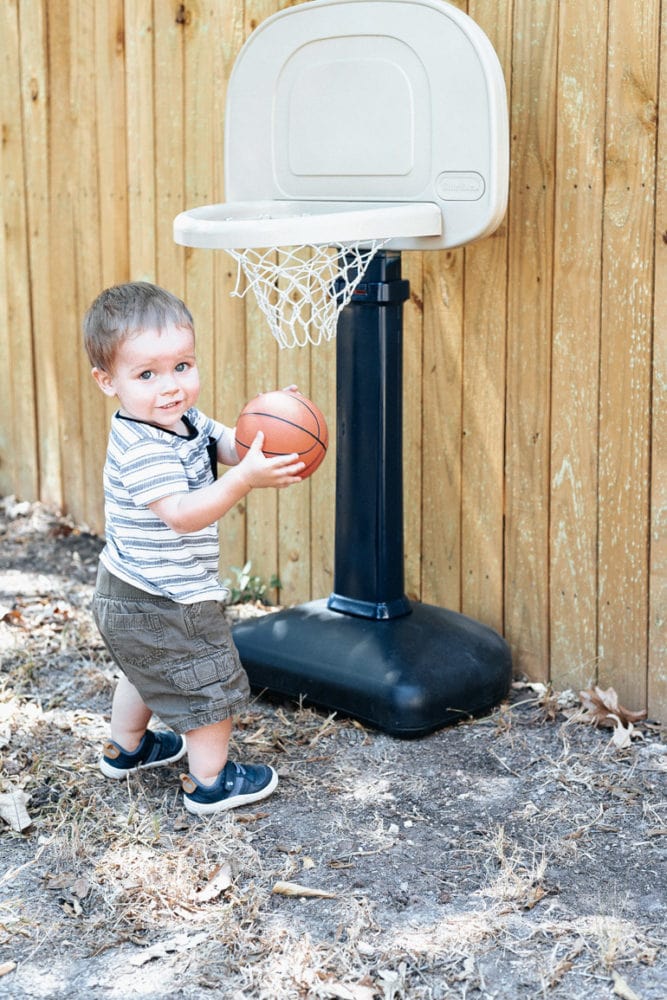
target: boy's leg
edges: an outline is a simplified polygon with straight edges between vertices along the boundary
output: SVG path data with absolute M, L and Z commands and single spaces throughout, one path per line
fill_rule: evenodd
M 232 719 L 228 718 L 222 721 L 189 731 L 186 735 L 190 772 L 200 784 L 209 785 L 215 781 L 227 762 L 229 741 L 232 729 Z
M 152 713 L 135 687 L 123 674 L 117 685 L 112 704 L 111 739 L 105 744 L 99 766 L 105 776 L 111 778 L 123 778 L 127 775 L 146 768 L 151 768 L 179 760 L 187 752 L 184 737 L 172 732 L 155 732 L 146 729 Z
M 189 775 L 181 775 L 185 807 L 189 812 L 199 815 L 205 815 L 255 802 L 265 798 L 272 793 L 278 782 L 278 776 L 274 769 L 266 765 L 241 765 L 227 761 L 228 748 L 232 727 L 232 719 L 227 720 L 186 732 L 190 771 Z
M 111 738 L 127 751 L 132 752 L 137 748 L 146 731 L 152 712 L 146 705 L 138 691 L 125 676 L 121 675 L 115 690 L 112 704 L 111 725 Z

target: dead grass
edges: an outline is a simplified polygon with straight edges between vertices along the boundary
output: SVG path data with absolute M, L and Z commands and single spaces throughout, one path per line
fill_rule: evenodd
M 665 995 L 667 967 L 664 951 L 667 750 L 656 727 L 645 725 L 622 750 L 602 731 L 575 721 L 576 698 L 523 685 L 493 714 L 417 741 L 400 741 L 310 707 L 258 699 L 237 725 L 234 755 L 274 763 L 282 780 L 276 797 L 248 811 L 203 819 L 188 816 L 180 804 L 176 766 L 115 783 L 103 780 L 95 763 L 107 726 L 114 676 L 86 608 L 99 543 L 39 507 L 1 521 L 0 612 L 0 790 L 24 789 L 32 825 L 21 833 L 0 825 L 0 997 L 195 997 L 222 995 L 231 999 L 445 1000 L 470 997 L 657 1000 Z M 284 881 L 303 887 L 292 895 L 274 891 Z M 30 570 L 39 551 L 39 573 Z

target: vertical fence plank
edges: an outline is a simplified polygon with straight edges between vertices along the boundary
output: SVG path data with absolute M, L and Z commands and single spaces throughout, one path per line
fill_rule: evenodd
M 664 114 L 659 117 L 657 156 L 655 231 L 655 272 L 653 334 L 654 339 L 653 358 L 652 427 L 652 456 L 649 600 L 648 704 L 651 717 L 667 721 L 667 118 Z M 659 107 L 667 108 L 667 62 L 665 48 L 667 37 L 667 3 L 661 4 L 661 26 L 660 37 L 663 41 L 659 83 Z
M 129 279 L 155 281 L 156 267 L 155 180 L 155 152 L 154 35 L 153 0 L 125 0 L 126 105 L 127 123 L 128 205 Z
M 465 254 L 463 250 L 422 253 L 424 303 L 423 328 L 421 487 L 422 600 L 455 610 L 461 610 L 462 513 L 461 508 L 463 412 L 463 335 Z M 454 5 L 466 12 L 468 0 L 454 0 Z
M 73 268 L 75 316 L 65 339 L 76 363 L 78 378 L 79 419 L 86 432 L 78 435 L 78 446 L 81 450 L 80 507 L 85 523 L 94 523 L 103 502 L 102 477 L 107 420 L 104 399 L 90 376 L 88 362 L 81 347 L 81 317 L 102 286 L 100 183 L 98 138 L 105 130 L 96 128 L 99 120 L 95 88 L 89 85 L 96 72 L 98 62 L 96 46 L 95 11 L 92 6 L 73 3 L 71 9 L 70 32 L 71 46 L 71 106 L 75 127 L 76 141 L 70 157 L 71 195 L 74 255 L 69 267 Z M 106 128 L 112 128 L 111 116 L 106 122 Z
M 494 237 L 466 251 L 465 296 L 465 332 L 464 349 L 461 501 L 462 515 L 461 543 L 462 547 L 461 564 L 462 612 L 499 630 L 503 631 L 504 475 L 504 432 L 506 304 L 506 248 L 507 230 L 504 226 Z
M 4 262 L 3 275 L 5 309 L 0 318 L 2 325 L 3 366 L 8 377 L 8 385 L 3 385 L 2 426 L 9 428 L 9 434 L 0 430 L 0 477 L 21 497 L 33 497 L 38 491 L 38 457 L 33 370 L 34 366 L 30 301 L 30 277 L 28 245 L 26 191 L 24 185 L 24 161 L 25 155 L 21 101 L 22 91 L 19 52 L 19 26 L 17 4 L 13 2 L 2 5 L 0 16 L 0 32 L 2 39 L 0 51 L 2 82 L 0 86 L 0 98 L 2 203 L 4 220 L 3 249 L 0 254 Z
M 15 493 L 17 486 L 17 477 L 11 457 L 14 453 L 13 438 L 15 427 L 15 417 L 10 386 L 10 366 L 6 366 L 0 378 L 0 492 L 3 496 Z M 0 351 L 5 359 L 11 356 L 11 333 L 8 321 L 7 304 L 7 292 L 8 276 L 6 266 L 4 224 L 0 229 Z M 5 212 L 4 201 L 0 194 L 0 209 L 4 217 Z M 0 159 L 0 178 L 5 174 Z M 0 66 L 4 65 L 0 54 Z M 0 117 L 0 127 L 4 125 Z
M 185 275 L 185 250 L 173 241 L 173 219 L 183 208 L 193 206 L 185 204 L 184 149 L 186 141 L 187 122 L 184 105 L 184 38 L 186 22 L 191 13 L 175 4 L 157 3 L 154 8 L 155 36 L 155 118 L 156 282 L 182 299 L 186 298 Z M 190 302 L 188 306 L 196 312 L 198 303 Z
M 417 600 L 421 597 L 422 537 L 421 501 L 423 490 L 421 452 L 422 448 L 422 393 L 423 389 L 422 374 L 424 298 L 423 281 L 423 255 L 419 251 L 402 254 L 402 277 L 410 283 L 410 299 L 403 304 L 403 434 L 404 567 L 405 591 L 410 600 Z
M 8 209 L 4 183 L 5 171 L 5 147 L 13 119 L 7 104 L 7 89 L 11 84 L 11 73 L 9 69 L 11 32 L 5 30 L 4 22 L 0 21 L 0 96 L 0 181 L 0 211 L 2 215 L 2 224 L 0 228 L 0 352 L 3 357 L 10 358 L 12 349 L 11 340 L 13 336 L 9 325 L 8 306 L 8 290 L 10 277 L 7 271 L 5 235 Z M 17 481 L 13 460 L 13 437 L 16 423 L 10 386 L 11 374 L 9 365 L 4 365 L 0 379 L 0 490 L 4 496 L 16 491 Z
M 94 67 L 89 68 L 95 79 L 97 148 L 96 166 L 99 174 L 101 281 L 103 287 L 126 281 L 129 274 L 128 241 L 127 166 L 125 68 L 125 41 L 124 0 L 108 0 L 105 4 L 97 6 L 95 12 L 95 32 Z
M 17 14 L 16 5 L 5 4 L 0 11 L 0 208 L 3 223 L 0 227 L 0 352 L 3 358 L 11 358 L 13 334 L 9 323 L 8 302 L 10 276 L 7 270 L 6 240 L 5 235 L 11 213 L 8 196 L 9 185 L 4 182 L 8 171 L 6 149 L 13 129 L 20 127 L 20 121 L 12 100 L 12 92 L 18 89 L 18 69 L 15 53 L 12 48 L 17 29 L 12 27 L 12 21 L 16 22 Z M 13 439 L 16 421 L 11 390 L 11 372 L 9 364 L 4 364 L 0 378 L 0 489 L 4 495 L 13 493 L 17 487 L 17 478 L 13 460 L 14 450 Z
M 310 492 L 311 504 L 309 521 L 311 562 L 311 589 L 309 594 L 301 594 L 301 600 L 305 596 L 316 598 L 327 597 L 333 590 L 335 519 L 336 447 L 336 346 L 335 339 L 313 349 L 311 356 L 311 397 L 321 410 L 327 421 L 329 433 L 329 445 L 326 458 L 311 480 Z
M 464 254 L 461 249 L 424 253 L 424 300 L 423 409 L 424 415 L 422 445 L 422 596 L 425 601 L 456 610 L 460 610 L 461 517 L 460 512 L 461 460 L 461 397 L 463 292 L 462 277 Z
M 235 283 L 235 263 L 224 253 L 219 251 L 215 254 L 214 265 L 215 287 L 214 302 L 215 359 L 214 404 L 212 415 L 232 428 L 235 424 L 236 419 L 246 400 L 246 368 L 245 361 L 246 339 L 245 308 L 242 301 L 230 295 Z M 221 562 L 223 575 L 228 576 L 230 566 L 242 566 L 246 558 L 246 502 L 242 501 L 226 514 L 220 524 L 221 538 Z
M 276 490 L 259 489 L 251 492 L 243 505 L 247 519 L 246 558 L 252 561 L 253 572 L 267 580 L 277 572 L 279 559 L 278 546 L 278 499 Z M 266 327 L 266 322 L 251 293 L 245 298 L 247 339 L 246 354 L 246 399 L 250 399 L 260 392 L 275 388 L 278 383 L 278 346 Z
M 252 561 L 253 570 L 266 580 L 277 571 L 279 559 L 278 542 L 278 499 L 276 490 L 261 489 L 251 492 L 244 505 L 247 515 L 247 558 Z M 278 346 L 268 329 L 265 318 L 257 306 L 253 293 L 249 292 L 245 299 L 247 340 L 246 347 L 246 399 L 250 399 L 259 392 L 275 388 L 278 383 Z M 277 9 L 277 0 L 245 0 L 245 38 Z
M 462 611 L 502 632 L 504 626 L 503 615 L 505 367 L 507 325 L 507 224 L 503 223 L 493 235 L 466 250 L 465 264 L 462 471 L 461 494 L 462 516 Z M 510 80 L 512 34 L 511 5 L 496 6 L 471 0 L 469 13 L 488 35 L 504 68 L 506 83 Z
M 597 610 L 597 453 L 601 266 L 600 253 L 604 166 L 606 46 L 607 17 L 585 5 L 560 5 L 559 10 L 558 121 L 557 128 L 552 377 L 551 448 L 551 562 L 550 566 L 551 678 L 556 687 L 580 689 L 596 679 Z
M 310 511 L 311 482 L 307 482 L 277 493 L 278 564 L 277 571 L 281 585 L 280 596 L 281 602 L 290 605 L 297 602 L 300 594 L 309 593 L 311 588 L 310 545 Z M 295 384 L 306 397 L 311 396 L 310 377 L 310 366 L 312 347 L 309 345 L 302 347 L 280 349 L 277 357 L 278 364 L 276 389 Z M 301 254 L 305 260 L 311 251 L 304 249 Z M 284 281 L 279 279 L 278 284 L 284 286 Z
M 95 29 L 95 67 L 97 114 L 97 166 L 99 174 L 99 194 L 100 284 L 102 288 L 129 280 L 129 223 L 127 145 L 127 121 L 124 0 L 113 0 L 96 8 Z M 102 531 L 103 521 L 102 473 L 110 417 L 117 405 L 117 400 L 104 399 L 89 379 L 86 386 L 94 395 L 98 423 L 90 460 L 100 498 L 98 505 L 88 505 L 98 513 L 96 519 L 89 513 L 89 521 L 94 528 Z
M 215 158 L 220 153 L 215 147 L 211 130 L 214 52 L 210 42 L 217 11 L 205 2 L 195 2 L 187 5 L 185 29 L 184 76 L 184 136 L 185 168 L 184 185 L 188 207 L 217 202 Z M 205 412 L 213 412 L 215 353 L 213 334 L 213 295 L 214 254 L 210 251 L 195 251 L 186 255 L 186 275 L 185 298 L 194 310 L 197 334 L 197 359 L 202 378 L 200 405 Z
M 245 382 L 246 378 L 245 354 L 246 340 L 245 308 L 242 301 L 229 297 L 235 283 L 235 264 L 225 253 L 217 251 L 214 261 L 215 289 L 214 300 L 215 361 L 214 400 L 213 416 L 232 428 L 246 400 Z M 230 566 L 242 566 L 246 558 L 246 502 L 242 501 L 226 514 L 220 523 L 221 541 L 221 563 L 223 575 L 228 576 Z
M 622 701 L 631 707 L 645 703 L 646 691 L 647 635 L 648 459 L 652 314 L 654 200 L 658 33 L 657 0 L 638 5 L 630 0 L 612 0 L 609 9 L 609 43 L 605 202 L 604 206 L 600 429 L 600 514 L 599 557 L 600 607 L 599 646 L 601 680 L 615 687 Z
M 310 504 L 312 481 L 307 481 L 278 493 L 278 536 L 279 540 L 278 573 L 281 584 L 281 601 L 286 604 L 295 604 L 302 593 L 311 593 L 310 540 L 310 523 L 311 509 Z M 319 348 L 298 347 L 278 351 L 278 389 L 294 383 L 305 396 L 311 396 L 310 375 L 311 352 Z
M 507 406 L 507 507 L 505 588 L 507 633 L 514 648 L 516 667 L 542 679 L 548 676 L 549 627 L 548 619 L 549 393 L 553 224 L 553 196 L 555 109 L 556 23 L 557 6 L 547 0 L 515 6 L 514 31 L 515 56 L 511 108 L 512 155 L 510 208 Z
M 58 328 L 54 331 L 55 371 L 61 403 L 58 425 L 64 499 L 68 510 L 76 520 L 85 521 L 87 513 L 85 499 L 83 459 L 81 398 L 83 361 L 78 334 L 80 319 L 75 278 L 79 234 L 76 229 L 75 202 L 82 194 L 76 190 L 76 165 L 73 161 L 79 139 L 79 129 L 76 117 L 77 95 L 72 91 L 75 85 L 76 3 L 59 4 L 58 17 L 48 17 L 48 62 L 51 83 L 49 97 L 50 203 L 49 251 L 50 274 L 48 307 L 58 319 Z
M 51 262 L 49 252 L 50 213 L 48 128 L 49 90 L 45 3 L 20 4 L 20 40 L 24 130 L 26 193 L 29 237 L 29 277 L 31 293 L 32 338 L 35 352 L 35 397 L 38 444 L 39 494 L 44 501 L 59 506 L 63 503 L 58 432 L 61 402 L 56 376 L 55 341 L 59 318 L 51 311 L 49 294 Z
M 214 255 L 215 414 L 217 418 L 232 427 L 246 399 L 246 367 L 245 363 L 246 341 L 245 308 L 242 299 L 230 296 L 236 285 L 236 264 L 228 254 L 218 250 Z M 227 84 L 236 57 L 242 45 L 244 28 L 243 4 L 222 4 L 217 12 L 212 40 L 215 55 L 213 69 L 214 79 L 210 134 L 213 148 L 216 190 L 222 200 L 225 193 L 224 168 L 224 132 Z M 235 506 L 220 523 L 222 575 L 229 576 L 229 566 L 243 566 L 246 558 L 246 502 Z

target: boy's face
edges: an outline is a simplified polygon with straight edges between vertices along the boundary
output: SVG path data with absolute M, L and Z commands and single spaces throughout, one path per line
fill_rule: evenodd
M 146 422 L 177 433 L 184 429 L 181 420 L 184 413 L 197 402 L 200 386 L 195 354 L 194 335 L 190 329 L 169 325 L 162 329 L 146 329 L 126 337 L 119 346 L 111 373 L 95 367 L 92 371 L 93 377 L 104 393 L 118 398 L 122 415 Z

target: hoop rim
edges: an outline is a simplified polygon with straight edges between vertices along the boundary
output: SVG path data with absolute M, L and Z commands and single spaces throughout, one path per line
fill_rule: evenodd
M 441 236 L 443 221 L 441 208 L 433 202 L 383 203 L 268 200 L 223 203 L 192 208 L 179 214 L 173 223 L 174 239 L 177 244 L 191 247 L 217 249 L 244 249 L 289 246 L 361 243 L 398 238 Z

